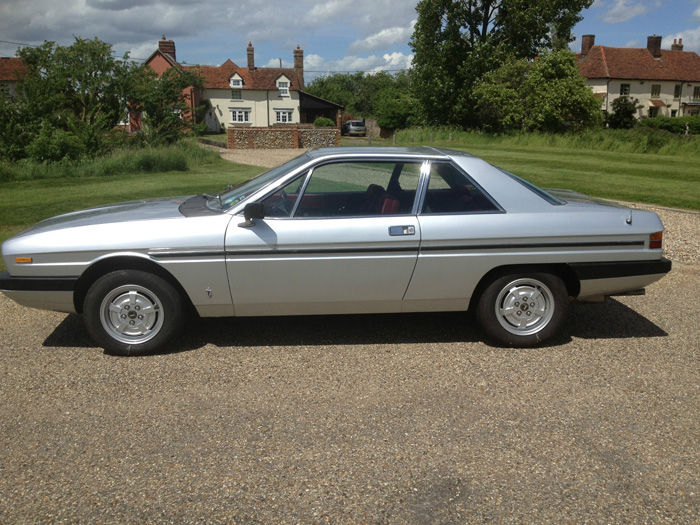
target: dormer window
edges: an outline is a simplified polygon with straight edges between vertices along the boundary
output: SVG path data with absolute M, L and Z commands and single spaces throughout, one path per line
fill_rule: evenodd
M 242 89 L 243 87 L 243 81 L 241 77 L 236 73 L 237 74 L 232 75 L 229 82 L 230 82 L 230 87 L 233 89 Z
M 281 97 L 288 97 L 289 95 L 289 84 L 291 84 L 287 81 L 279 81 L 278 83 L 279 95 Z

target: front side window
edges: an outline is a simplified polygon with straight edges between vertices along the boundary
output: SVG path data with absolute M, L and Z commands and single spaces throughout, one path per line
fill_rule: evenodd
M 496 205 L 472 182 L 461 171 L 451 164 L 447 163 L 432 163 L 428 186 L 421 212 L 427 214 L 486 212 L 499 211 Z
M 697 87 L 694 87 L 693 95 L 693 99 L 696 100 L 700 100 L 700 86 L 695 86 Z
M 288 123 L 292 122 L 293 110 L 289 109 L 283 109 L 279 110 L 275 109 L 276 119 L 276 123 Z
M 656 98 L 660 97 L 661 85 L 659 84 L 652 84 L 651 87 L 651 97 Z
M 307 182 L 305 177 L 293 181 L 268 197 L 263 202 L 266 216 L 275 217 L 358 217 L 408 214 L 412 213 L 421 169 L 421 162 L 378 161 L 374 162 L 350 161 L 326 164 L 315 168 Z
M 250 114 L 251 110 L 248 108 L 240 108 L 242 109 L 234 108 L 230 108 L 231 116 L 231 123 L 250 123 Z
M 682 88 L 682 84 L 676 84 L 674 87 L 674 99 L 679 99 L 681 96 Z
M 242 94 L 240 90 L 232 90 L 231 93 L 231 100 L 242 100 Z
M 620 87 L 620 96 L 629 96 L 630 94 L 630 84 L 626 84 L 622 83 Z
M 289 82 L 285 81 L 280 81 L 279 83 L 278 81 L 279 96 L 284 97 L 289 96 Z
M 658 117 L 659 113 L 659 108 L 657 107 L 650 107 L 649 110 L 648 114 L 649 118 L 653 118 Z

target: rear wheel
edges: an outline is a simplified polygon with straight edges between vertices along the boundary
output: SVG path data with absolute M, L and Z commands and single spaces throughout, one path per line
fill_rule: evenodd
M 569 298 L 565 285 L 559 277 L 545 273 L 516 274 L 500 277 L 491 282 L 480 297 L 477 309 L 477 317 L 481 326 L 490 338 L 499 344 L 516 347 L 529 347 L 538 345 L 548 339 L 560 330 L 567 318 Z
M 120 355 L 141 355 L 161 350 L 175 338 L 182 323 L 184 309 L 182 299 L 176 289 L 162 278 L 146 272 L 134 270 L 120 270 L 105 275 L 97 280 L 89 289 L 84 305 L 84 317 L 87 328 L 94 339 L 109 353 Z

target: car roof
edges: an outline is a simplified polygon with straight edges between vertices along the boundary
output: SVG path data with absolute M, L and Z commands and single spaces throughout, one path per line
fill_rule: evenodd
M 314 159 L 326 157 L 343 156 L 367 156 L 371 157 L 376 156 L 397 157 L 395 156 L 408 157 L 425 157 L 436 158 L 441 157 L 445 158 L 458 156 L 469 157 L 474 157 L 468 153 L 460 151 L 426 146 L 404 147 L 380 147 L 365 146 L 361 147 L 337 147 L 319 148 L 308 151 L 307 155 Z

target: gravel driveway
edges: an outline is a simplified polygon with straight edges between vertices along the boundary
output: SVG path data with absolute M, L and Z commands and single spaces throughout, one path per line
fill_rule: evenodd
M 670 275 L 648 288 L 646 296 L 612 299 L 602 305 L 573 305 L 566 332 L 551 346 L 532 350 L 503 350 L 485 345 L 473 322 L 464 313 L 255 319 L 210 319 L 192 323 L 174 353 L 141 358 L 113 358 L 94 347 L 79 317 L 22 308 L 0 295 L 0 523 L 183 523 L 454 523 L 489 522 L 696 523 L 700 522 L 700 311 L 690 290 L 700 290 L 700 215 L 660 210 L 668 229 L 666 244 L 675 266 Z

